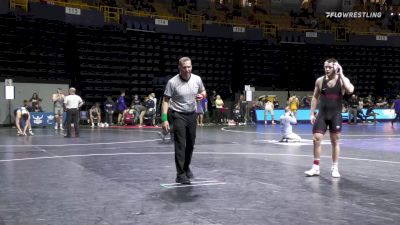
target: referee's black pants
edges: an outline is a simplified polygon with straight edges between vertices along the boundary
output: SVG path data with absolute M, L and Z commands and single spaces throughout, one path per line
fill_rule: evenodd
M 67 136 L 71 136 L 71 123 L 74 123 L 75 135 L 75 136 L 79 136 L 79 110 L 74 108 L 75 109 L 67 109 Z
M 183 113 L 172 111 L 171 115 L 172 119 L 174 137 L 175 155 L 175 161 L 177 173 L 177 177 L 182 177 L 186 176 L 186 172 L 190 171 L 190 165 L 194 147 L 196 135 L 196 126 L 197 128 L 196 113 L 194 112 L 187 113 Z

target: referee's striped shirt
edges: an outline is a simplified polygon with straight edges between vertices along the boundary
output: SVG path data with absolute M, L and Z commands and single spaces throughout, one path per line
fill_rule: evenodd
M 205 89 L 203 83 L 201 79 L 198 75 L 191 74 L 190 79 L 186 81 L 181 78 L 178 74 L 169 80 L 166 86 L 165 90 L 164 95 L 170 98 L 170 106 L 172 110 L 185 113 L 194 112 L 196 109 L 196 95 L 206 90 Z

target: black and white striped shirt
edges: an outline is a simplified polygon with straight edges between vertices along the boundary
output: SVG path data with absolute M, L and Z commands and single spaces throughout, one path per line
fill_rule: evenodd
M 185 113 L 190 112 L 194 112 L 196 109 L 196 95 L 206 90 L 205 89 L 203 83 L 201 79 L 198 75 L 191 74 L 190 79 L 186 81 L 181 78 L 178 74 L 169 80 L 166 86 L 165 90 L 164 95 L 170 98 L 170 106 L 172 110 Z

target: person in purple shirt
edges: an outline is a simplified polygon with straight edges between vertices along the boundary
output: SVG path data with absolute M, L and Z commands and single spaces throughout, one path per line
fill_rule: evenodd
M 122 125 L 123 123 L 122 119 L 123 117 L 124 110 L 127 109 L 127 108 L 124 97 L 125 97 L 125 91 L 121 91 L 121 95 L 119 97 L 117 101 L 118 120 L 119 121 L 117 121 L 119 125 Z
M 392 106 L 392 109 L 396 110 L 395 111 L 396 116 L 395 117 L 392 121 L 391 120 L 392 127 L 395 121 L 400 119 L 400 95 L 397 95 L 397 97 Z
M 205 98 L 201 100 L 201 104 L 203 111 L 204 115 L 203 116 L 203 120 L 209 121 L 208 102 L 207 98 Z M 204 126 L 203 122 L 202 121 L 202 126 Z

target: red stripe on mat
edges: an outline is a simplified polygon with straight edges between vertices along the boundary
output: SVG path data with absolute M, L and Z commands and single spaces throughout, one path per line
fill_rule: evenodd
M 150 129 L 148 128 L 152 129 L 157 128 L 162 128 L 158 126 L 145 126 L 141 127 L 137 126 L 111 126 L 110 128 L 125 129 L 132 129 L 139 128 Z

